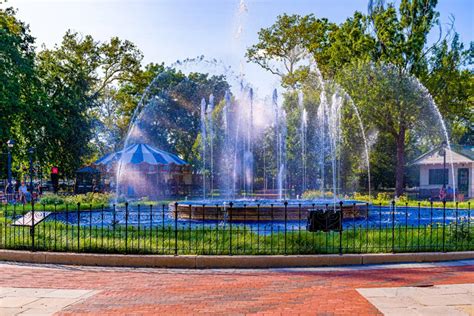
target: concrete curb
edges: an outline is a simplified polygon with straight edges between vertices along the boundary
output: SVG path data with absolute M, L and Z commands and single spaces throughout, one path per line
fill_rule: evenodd
M 155 255 L 132 255 L 110 254 L 35 252 L 11 250 L 0 250 L 0 261 L 5 261 L 29 263 L 56 264 L 94 266 L 125 267 L 181 268 L 186 269 L 239 268 L 273 268 L 334 266 L 380 264 L 386 263 L 433 262 L 459 260 L 474 259 L 474 251 L 439 253 L 428 252 L 424 253 L 369 254 L 322 255 L 297 255 L 285 256 L 281 255 L 269 256 L 209 256 L 197 255 L 177 256 Z

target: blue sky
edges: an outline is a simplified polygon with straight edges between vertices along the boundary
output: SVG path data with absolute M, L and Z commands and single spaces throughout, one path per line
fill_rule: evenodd
M 342 22 L 356 10 L 367 12 L 367 0 L 245 0 L 248 11 L 239 15 L 239 0 L 50 0 L 9 0 L 6 5 L 18 8 L 18 15 L 24 21 L 30 24 L 31 32 L 37 39 L 37 47 L 44 43 L 48 48 L 59 42 L 68 28 L 84 34 L 90 34 L 98 40 L 106 40 L 113 36 L 131 40 L 144 52 L 145 62 L 164 62 L 169 65 L 179 59 L 201 55 L 219 59 L 238 71 L 246 48 L 257 41 L 257 33 L 260 28 L 270 26 L 281 13 L 314 14 L 319 17 L 326 17 L 333 22 Z M 455 27 L 465 44 L 472 41 L 474 32 L 474 0 L 439 0 L 438 8 L 443 25 L 449 23 L 451 14 L 455 16 Z M 256 66 L 243 63 L 243 68 L 248 80 L 265 94 L 279 81 Z M 236 36 L 240 24 L 242 28 L 242 36 Z

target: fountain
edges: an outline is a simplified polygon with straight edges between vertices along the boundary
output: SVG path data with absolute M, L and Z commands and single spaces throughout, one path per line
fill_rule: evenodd
M 307 165 L 306 167 L 307 153 L 306 145 L 307 137 L 307 125 L 308 115 L 303 103 L 303 95 L 302 91 L 299 91 L 298 96 L 298 106 L 301 113 L 300 132 L 301 153 L 302 173 L 302 190 L 301 188 L 302 193 L 306 191 L 307 186 L 306 171 Z
M 180 202 L 178 206 L 178 217 L 186 218 L 203 217 L 199 210 L 203 204 L 207 205 L 204 211 L 206 218 L 219 220 L 240 218 L 244 213 L 246 218 L 252 218 L 251 210 L 258 210 L 265 220 L 271 212 L 274 219 L 279 218 L 283 208 L 283 201 L 289 201 L 285 208 L 294 217 L 301 214 L 303 218 L 308 210 L 315 207 L 338 207 L 343 192 L 340 188 L 341 134 L 342 109 L 345 100 L 339 90 L 325 84 L 319 72 L 315 72 L 314 88 L 321 92 L 316 112 L 311 117 L 303 104 L 304 94 L 301 90 L 297 95 L 298 127 L 296 136 L 301 144 L 301 155 L 295 163 L 302 174 L 299 185 L 303 189 L 317 189 L 323 193 L 318 200 L 291 200 L 295 193 L 288 180 L 288 172 L 292 166 L 288 157 L 288 109 L 279 99 L 278 91 L 274 89 L 270 98 L 259 98 L 252 87 L 220 62 L 198 58 L 176 63 L 175 67 L 191 70 L 192 65 L 205 65 L 211 75 L 221 75 L 223 70 L 227 81 L 231 83 L 231 88 L 217 99 L 211 90 L 207 102 L 205 96 L 195 101 L 194 105 L 199 111 L 199 168 L 201 176 L 201 200 Z M 129 144 L 138 139 L 153 141 L 154 135 L 144 128 L 153 124 L 154 116 L 160 114 L 160 108 L 168 108 L 167 102 L 179 102 L 182 98 L 177 91 L 155 90 L 161 78 L 166 79 L 166 70 L 152 81 L 135 112 L 125 144 Z M 117 176 L 117 187 L 120 187 L 120 179 L 127 175 L 120 160 Z M 358 209 L 366 204 L 350 201 L 351 205 L 347 205 L 348 210 Z M 311 155 L 319 158 L 317 164 L 307 158 Z M 270 175 L 274 180 L 268 189 L 267 179 Z M 259 198 L 260 191 L 264 192 L 265 199 Z M 326 189 L 332 193 L 330 197 L 326 196 Z M 212 74 L 212 68 L 220 70 Z M 186 78 L 185 84 L 193 84 Z M 237 214 L 246 208 L 248 212 Z M 313 137 L 308 137 L 308 131 L 312 133 Z M 311 183 L 307 179 L 313 179 Z M 271 195 L 274 199 L 268 199 Z
M 344 196 L 357 181 L 357 175 L 347 175 L 352 163 L 361 163 L 357 170 L 366 170 L 369 195 L 371 188 L 370 163 L 370 150 L 362 118 L 355 103 L 349 94 L 334 82 L 324 80 L 316 64 L 313 62 L 308 80 L 299 91 L 286 91 L 285 96 L 295 94 L 295 105 L 279 102 L 279 93 L 274 89 L 270 97 L 260 98 L 252 87 L 220 62 L 198 58 L 176 63 L 175 67 L 190 70 L 195 65 L 204 66 L 210 75 L 224 75 L 230 86 L 221 97 L 216 98 L 214 93 L 209 94 L 208 102 L 204 97 L 193 102 L 193 106 L 200 109 L 200 159 L 199 164 L 202 177 L 202 199 L 179 202 L 176 206 L 170 203 L 170 209 L 180 218 L 186 219 L 227 221 L 232 220 L 266 220 L 270 219 L 281 220 L 283 215 L 293 218 L 306 215 L 309 210 L 317 208 L 344 209 L 344 217 L 365 216 L 366 203 L 348 200 Z M 149 87 L 138 108 L 127 139 L 138 136 L 152 139 L 153 135 L 142 136 L 147 131 L 140 131 L 140 121 L 149 107 L 157 107 L 166 101 L 166 90 L 154 95 L 154 87 Z M 413 83 L 429 102 L 432 110 L 441 123 L 447 141 L 447 133 L 436 106 L 423 86 L 412 77 Z M 302 200 L 294 199 L 296 195 L 295 186 L 303 191 L 315 190 L 320 193 L 317 199 Z M 342 133 L 344 124 L 349 124 L 353 130 L 347 136 Z M 295 158 L 295 152 L 289 147 L 298 148 L 300 156 Z M 164 75 L 160 74 L 153 80 L 152 86 Z M 270 176 L 273 180 L 269 189 L 267 180 Z M 294 138 L 299 141 L 299 147 L 294 147 Z M 119 167 L 119 174 L 124 169 Z M 261 191 L 265 198 L 260 198 Z
M 201 116 L 201 146 L 202 164 L 202 168 L 201 170 L 203 183 L 202 186 L 203 195 L 203 199 L 206 199 L 206 175 L 205 177 L 206 171 L 206 157 L 207 151 L 206 153 L 207 143 L 207 126 L 206 106 L 206 102 L 204 98 L 202 98 L 200 106 L 201 112 L 200 110 Z

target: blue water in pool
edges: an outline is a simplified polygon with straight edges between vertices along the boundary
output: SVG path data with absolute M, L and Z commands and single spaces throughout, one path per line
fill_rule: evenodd
M 342 221 L 345 229 L 357 227 L 382 228 L 407 225 L 412 227 L 446 223 L 447 224 L 456 220 L 461 221 L 473 220 L 473 212 L 465 210 L 446 209 L 434 208 L 396 207 L 393 212 L 392 207 L 369 206 L 368 218 L 353 219 L 347 218 Z M 124 208 L 117 208 L 115 213 L 110 209 L 88 211 L 84 210 L 79 213 L 75 212 L 60 212 L 51 214 L 46 221 L 58 221 L 74 225 L 79 222 L 81 226 L 97 226 L 107 228 L 115 225 L 126 226 L 124 225 L 146 228 L 168 226 L 174 227 L 175 220 L 167 205 L 163 206 L 143 207 L 130 207 L 127 220 Z M 189 228 L 193 229 L 207 227 L 220 229 L 232 226 L 233 230 L 245 227 L 254 231 L 281 231 L 285 229 L 285 221 L 238 222 L 204 221 L 177 219 L 178 228 Z M 286 222 L 286 230 L 306 230 L 307 219 L 303 217 L 300 221 L 290 220 Z

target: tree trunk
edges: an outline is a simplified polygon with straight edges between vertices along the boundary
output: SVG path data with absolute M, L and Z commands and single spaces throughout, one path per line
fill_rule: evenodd
M 401 128 L 396 140 L 397 157 L 396 166 L 396 196 L 402 195 L 404 191 L 404 185 L 405 163 L 405 129 Z

